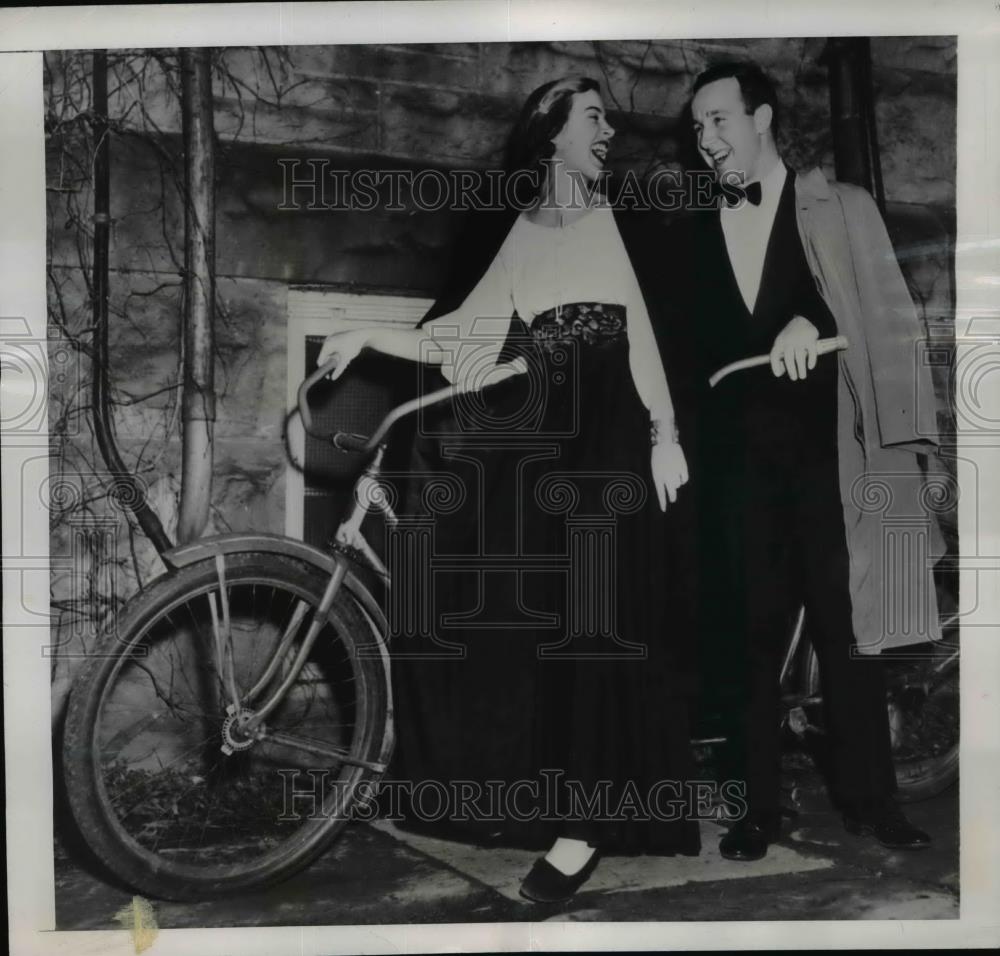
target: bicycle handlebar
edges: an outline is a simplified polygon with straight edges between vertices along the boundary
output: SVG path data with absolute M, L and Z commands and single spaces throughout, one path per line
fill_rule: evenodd
M 729 364 L 720 369 L 709 378 L 709 387 L 714 387 L 725 377 L 734 372 L 750 368 L 766 365 L 770 363 L 770 355 L 759 355 L 753 357 L 740 360 Z M 849 343 L 845 336 L 838 336 L 834 338 L 821 339 L 817 341 L 817 354 L 821 355 L 840 350 L 846 350 Z
M 449 400 L 470 389 L 466 386 L 454 384 L 408 401 L 390 410 L 371 437 L 338 431 L 327 434 L 318 431 L 314 426 L 313 418 L 308 405 L 308 393 L 313 386 L 337 369 L 339 361 L 335 358 L 320 366 L 303 380 L 298 389 L 297 400 L 298 410 L 306 433 L 321 440 L 328 440 L 341 451 L 371 452 L 379 445 L 388 431 L 399 419 L 416 410 Z M 768 364 L 770 360 L 769 355 L 760 355 L 734 362 L 720 369 L 709 378 L 711 388 L 732 372 Z M 848 348 L 848 340 L 843 335 L 834 338 L 822 339 L 817 342 L 817 353 L 821 355 Z M 524 374 L 525 368 L 511 374 Z
M 298 410 L 306 433 L 321 440 L 328 440 L 341 451 L 371 452 L 380 444 L 389 430 L 399 419 L 416 410 L 449 400 L 469 390 L 465 385 L 453 384 L 405 402 L 391 410 L 381 422 L 371 437 L 343 432 L 322 433 L 315 428 L 313 418 L 308 406 L 308 393 L 313 386 L 336 369 L 338 362 L 335 358 L 321 366 L 303 380 L 299 387 L 297 397 Z M 513 374 L 522 374 L 525 369 Z

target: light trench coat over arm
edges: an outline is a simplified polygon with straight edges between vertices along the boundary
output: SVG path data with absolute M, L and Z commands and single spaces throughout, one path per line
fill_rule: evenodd
M 839 479 L 850 565 L 850 586 L 854 629 L 860 652 L 877 655 L 882 649 L 941 639 L 932 563 L 945 552 L 936 512 L 949 497 L 943 478 L 926 472 L 927 456 L 937 454 L 937 404 L 929 369 L 924 357 L 925 337 L 883 221 L 870 194 L 854 185 L 828 182 L 819 169 L 795 177 L 798 227 L 807 259 L 821 293 L 837 323 L 838 333 L 847 337 L 850 347 L 839 356 L 838 411 Z

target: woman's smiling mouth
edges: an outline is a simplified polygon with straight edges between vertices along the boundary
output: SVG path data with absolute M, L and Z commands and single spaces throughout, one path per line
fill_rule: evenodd
M 595 144 L 591 147 L 591 152 L 602 166 L 606 162 L 608 150 L 608 144 L 606 141 Z

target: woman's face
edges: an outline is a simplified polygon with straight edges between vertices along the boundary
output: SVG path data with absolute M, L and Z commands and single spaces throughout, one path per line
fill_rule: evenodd
M 590 181 L 596 180 L 601 174 L 606 164 L 608 144 L 614 132 L 606 120 L 602 99 L 597 92 L 592 90 L 574 94 L 569 115 L 562 129 L 552 140 L 555 150 L 553 159 L 562 162 L 567 170 L 580 172 Z

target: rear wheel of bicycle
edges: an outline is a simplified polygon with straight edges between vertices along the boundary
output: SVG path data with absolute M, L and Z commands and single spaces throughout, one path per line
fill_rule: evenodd
M 285 679 L 319 606 L 328 578 L 311 566 L 277 554 L 246 553 L 225 556 L 224 568 L 233 655 L 233 676 L 244 707 L 243 715 L 226 711 L 230 698 L 218 663 L 211 602 L 221 609 L 220 577 L 213 558 L 162 577 L 128 605 L 115 634 L 108 635 L 78 677 L 68 705 L 63 760 L 70 808 L 85 840 L 104 864 L 124 882 L 150 896 L 183 900 L 223 895 L 271 884 L 300 870 L 326 850 L 353 813 L 364 806 L 383 769 L 391 742 L 387 672 L 369 621 L 341 589 L 299 674 L 254 739 L 240 735 L 240 718 L 260 706 Z M 244 696 L 262 680 L 284 634 L 294 635 L 266 684 L 252 701 Z
M 887 661 L 888 710 L 899 797 L 904 802 L 916 802 L 939 795 L 958 780 L 960 713 L 959 690 L 959 657 L 956 651 L 936 650 L 926 658 L 912 661 Z
M 886 670 L 887 704 L 899 801 L 917 802 L 939 795 L 957 781 L 959 770 L 959 672 L 960 664 L 957 644 L 943 644 L 886 651 L 883 655 Z M 820 694 L 819 666 L 815 653 L 810 651 L 807 668 L 807 686 L 811 695 Z

